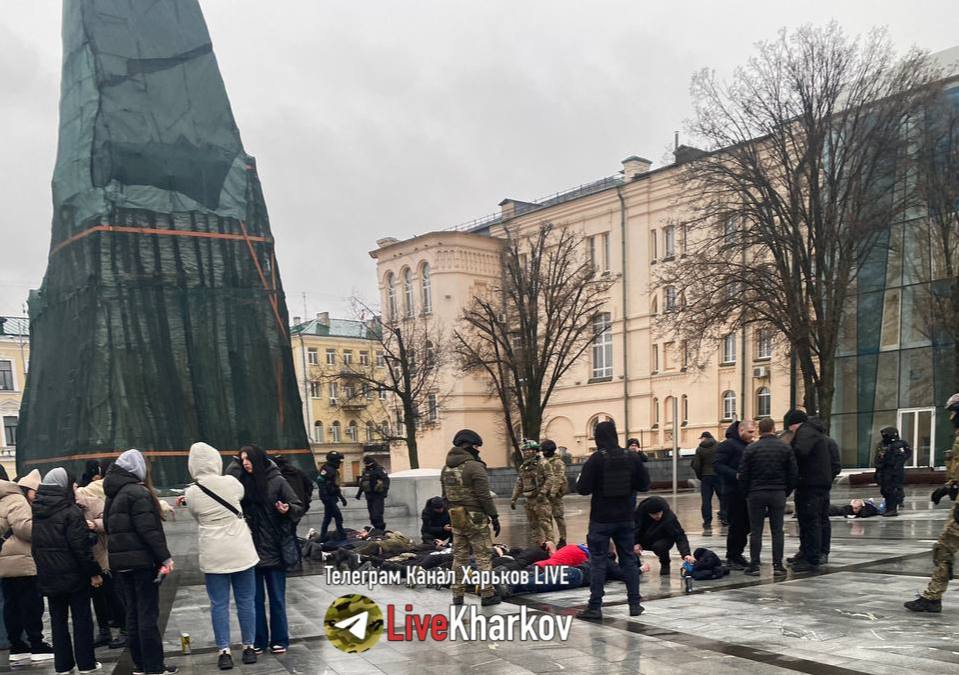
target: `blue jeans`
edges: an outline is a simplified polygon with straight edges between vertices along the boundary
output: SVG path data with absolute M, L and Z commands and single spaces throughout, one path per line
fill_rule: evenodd
M 255 573 L 255 610 L 256 625 L 254 647 L 265 650 L 271 646 L 278 646 L 289 647 L 289 640 L 285 593 L 286 587 L 286 571 L 281 568 L 269 568 L 257 567 Z M 268 596 L 269 602 L 269 626 L 267 622 L 265 603 Z
M 713 475 L 709 476 L 704 476 L 701 480 L 701 513 L 704 527 L 711 525 L 713 517 L 712 512 L 712 502 L 714 493 L 717 493 L 716 476 Z
M 590 591 L 589 608 L 601 609 L 607 573 L 608 557 L 610 539 L 615 543 L 619 564 L 622 570 L 627 589 L 627 600 L 630 605 L 635 605 L 640 603 L 639 582 L 639 571 L 636 557 L 633 551 L 634 541 L 634 523 L 630 521 L 611 523 L 601 523 L 590 521 L 587 537 L 587 542 L 590 554 Z
M 256 613 L 254 607 L 255 586 L 256 582 L 255 567 L 243 571 L 227 574 L 206 574 L 205 579 L 207 592 L 211 603 L 211 618 L 217 647 L 221 650 L 228 649 L 231 645 L 229 610 L 231 585 L 233 590 L 243 646 L 254 645 L 256 626 Z

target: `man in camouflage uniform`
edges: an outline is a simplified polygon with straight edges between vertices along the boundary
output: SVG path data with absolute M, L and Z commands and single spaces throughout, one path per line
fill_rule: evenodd
M 544 440 L 541 444 L 541 449 L 547 471 L 546 498 L 550 507 L 550 519 L 555 520 L 558 531 L 559 539 L 557 543 L 557 547 L 565 546 L 567 534 L 564 511 L 563 498 L 568 489 L 568 483 L 566 475 L 566 465 L 561 456 L 556 454 L 557 447 L 554 441 Z
M 468 567 L 471 554 L 479 571 L 492 572 L 492 541 L 488 525 L 492 524 L 494 537 L 500 535 L 500 525 L 496 508 L 492 499 L 485 463 L 479 459 L 479 449 L 482 445 L 482 438 L 475 432 L 464 428 L 456 434 L 441 475 L 443 495 L 448 501 L 453 539 L 453 566 L 455 582 L 452 586 L 453 605 L 463 605 L 465 590 L 463 569 Z M 496 604 L 502 601 L 491 585 L 480 588 L 481 604 L 485 606 Z
M 389 488 L 390 480 L 384 468 L 370 456 L 365 456 L 364 461 L 364 470 L 360 477 L 356 499 L 358 500 L 365 495 L 370 522 L 374 528 L 386 531 L 384 516 L 384 506 Z
M 530 547 L 542 546 L 547 541 L 554 542 L 552 528 L 552 511 L 547 495 L 547 485 L 549 477 L 549 470 L 545 462 L 541 460 L 539 453 L 539 445 L 536 441 L 525 440 L 522 446 L 524 461 L 519 467 L 517 480 L 511 498 L 510 508 L 515 510 L 519 496 L 525 497 L 525 508 L 528 521 L 528 529 L 527 542 Z
M 927 589 L 917 598 L 904 604 L 907 609 L 916 612 L 941 613 L 941 599 L 953 574 L 956 555 L 959 550 L 959 501 L 956 496 L 959 492 L 959 392 L 950 397 L 946 405 L 946 409 L 956 429 L 956 436 L 951 453 L 946 462 L 946 484 L 933 492 L 932 501 L 938 504 L 943 496 L 949 495 L 955 502 L 949 519 L 939 539 L 933 547 L 933 560 L 935 567 Z

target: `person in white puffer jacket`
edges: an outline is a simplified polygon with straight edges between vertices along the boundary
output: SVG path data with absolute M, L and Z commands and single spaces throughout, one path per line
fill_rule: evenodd
M 241 502 L 245 489 L 235 477 L 222 475 L 223 465 L 221 454 L 207 443 L 195 443 L 190 449 L 188 468 L 195 483 L 186 489 L 183 499 L 189 511 L 199 524 L 198 535 L 199 567 L 205 575 L 207 592 L 211 603 L 211 615 L 216 643 L 219 650 L 218 667 L 222 670 L 231 669 L 229 605 L 232 586 L 241 633 L 243 648 L 242 660 L 245 665 L 255 663 L 257 659 L 253 645 L 255 637 L 255 567 L 259 561 L 250 530 L 242 515 Z M 217 497 L 228 505 L 218 502 Z

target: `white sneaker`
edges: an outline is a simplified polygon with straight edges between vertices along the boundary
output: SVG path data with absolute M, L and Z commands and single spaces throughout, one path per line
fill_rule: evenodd
M 70 670 L 66 671 L 59 671 L 58 670 L 57 675 L 71 675 L 74 671 L 73 667 Z
M 98 671 L 102 669 L 102 665 L 100 662 L 96 662 L 93 669 L 85 670 L 79 670 L 80 675 L 84 675 Z

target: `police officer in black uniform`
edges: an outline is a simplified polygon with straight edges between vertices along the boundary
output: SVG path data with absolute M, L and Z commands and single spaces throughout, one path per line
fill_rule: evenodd
M 876 479 L 885 502 L 886 509 L 883 516 L 898 516 L 898 508 L 904 501 L 905 466 L 910 460 L 912 451 L 907 442 L 901 439 L 897 428 L 890 426 L 880 430 L 882 440 L 877 448 L 875 461 Z
M 359 486 L 356 496 L 357 501 L 365 495 L 371 524 L 374 528 L 385 531 L 386 527 L 384 519 L 384 505 L 389 487 L 389 478 L 384 468 L 370 456 L 366 456 L 364 460 L 364 470 L 359 479 Z
M 343 518 L 337 502 L 341 502 L 345 507 L 348 503 L 342 493 L 339 482 L 339 468 L 343 460 L 343 455 L 337 451 L 332 451 L 327 454 L 327 461 L 321 468 L 316 478 L 319 497 L 324 506 L 324 515 L 320 532 L 321 542 L 328 540 L 328 529 L 331 522 L 335 520 L 336 528 L 336 537 L 338 541 L 347 538 L 343 529 Z

